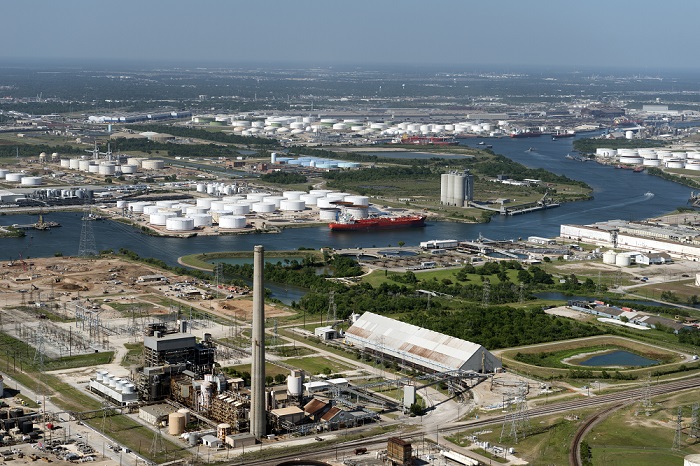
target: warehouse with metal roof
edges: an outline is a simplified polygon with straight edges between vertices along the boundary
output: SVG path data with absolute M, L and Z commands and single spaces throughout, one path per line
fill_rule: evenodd
M 450 336 L 366 311 L 345 333 L 345 343 L 354 347 L 374 353 L 383 354 L 401 363 L 432 372 L 444 372 L 457 370 L 490 373 L 501 367 L 501 362 L 481 345 Z

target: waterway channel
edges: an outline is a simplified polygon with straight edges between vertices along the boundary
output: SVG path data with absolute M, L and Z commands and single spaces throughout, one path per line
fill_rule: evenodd
M 252 250 L 254 245 L 261 244 L 270 250 L 284 250 L 295 249 L 302 246 L 316 248 L 396 247 L 401 241 L 410 246 L 432 239 L 476 239 L 480 234 L 491 239 L 508 239 L 533 235 L 542 236 L 557 236 L 562 223 L 589 223 L 611 219 L 638 220 L 663 214 L 686 204 L 690 191 L 687 187 L 643 173 L 633 173 L 629 170 L 619 170 L 592 162 L 579 162 L 565 157 L 572 149 L 572 141 L 542 137 L 527 139 L 504 138 L 488 140 L 494 151 L 533 168 L 541 168 L 587 182 L 593 189 L 594 200 L 565 204 L 558 208 L 513 217 L 497 216 L 488 224 L 466 224 L 451 222 L 431 222 L 424 228 L 378 231 L 332 232 L 326 227 L 292 228 L 277 234 L 257 234 L 184 238 L 162 238 L 148 236 L 133 228 L 111 221 L 91 222 L 98 250 L 127 248 L 143 256 L 161 259 L 174 266 L 179 256 L 195 253 L 240 250 Z M 47 257 L 59 253 L 66 255 L 77 255 L 81 233 L 81 213 L 58 212 L 47 215 L 47 219 L 59 222 L 64 227 L 43 231 L 30 231 L 26 237 L 1 239 L 4 247 L 0 253 L 0 260 L 16 259 L 20 253 L 24 257 Z M 0 225 L 31 223 L 37 218 L 25 215 L 0 216 Z M 477 147 L 478 139 L 462 140 L 462 144 Z M 528 152 L 529 147 L 536 149 Z

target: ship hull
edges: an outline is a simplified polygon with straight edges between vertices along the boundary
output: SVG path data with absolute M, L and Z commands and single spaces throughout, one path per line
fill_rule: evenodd
M 512 138 L 523 138 L 538 137 L 542 135 L 544 133 L 538 132 L 521 132 L 519 133 L 513 133 L 509 136 Z
M 347 231 L 370 230 L 393 229 L 419 227 L 425 226 L 425 216 L 411 216 L 409 217 L 372 218 L 356 220 L 352 222 L 344 223 L 331 223 L 327 226 L 333 231 Z

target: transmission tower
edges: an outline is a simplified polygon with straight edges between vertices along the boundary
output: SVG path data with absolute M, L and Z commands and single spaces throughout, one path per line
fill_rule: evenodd
M 97 247 L 96 247 L 94 234 L 89 216 L 89 211 L 86 205 L 82 219 L 82 224 L 79 248 L 78 255 L 79 257 L 94 256 L 98 255 Z
M 644 408 L 650 408 L 654 405 L 651 399 L 651 373 L 648 373 L 645 381 L 641 403 Z
M 214 269 L 215 275 L 215 280 L 217 297 L 218 297 L 219 289 L 219 285 L 222 283 L 223 279 L 223 269 L 224 265 L 223 262 L 219 262 L 215 265 Z
M 490 297 L 490 280 L 486 277 L 483 282 L 483 300 L 482 302 L 484 306 L 488 306 L 489 305 Z
M 510 438 L 514 443 L 518 443 L 518 439 L 524 439 L 527 435 L 530 429 L 530 420 L 526 397 L 527 392 L 525 387 L 519 387 L 517 391 L 510 393 L 508 401 L 510 404 L 508 413 L 504 418 L 501 434 L 499 442 L 503 442 L 503 438 Z M 508 436 L 505 434 L 508 425 L 510 429 Z
M 699 416 L 700 404 L 696 402 L 692 405 L 691 420 L 690 428 L 689 433 L 689 437 L 694 439 L 698 438 L 699 430 Z
M 682 423 L 682 407 L 679 407 L 677 416 L 675 433 L 672 450 L 681 450 Z
M 519 303 L 524 303 L 524 291 L 525 285 L 522 281 L 519 285 Z
M 157 432 L 154 436 L 151 446 L 150 453 L 155 456 L 163 450 L 163 443 L 160 425 L 157 428 Z
M 327 324 L 332 326 L 331 321 L 335 323 L 337 311 L 336 305 L 334 301 L 334 291 L 330 291 L 329 296 L 329 304 L 327 314 Z

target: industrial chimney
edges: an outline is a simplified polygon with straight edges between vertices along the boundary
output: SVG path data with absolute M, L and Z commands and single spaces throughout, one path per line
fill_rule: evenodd
M 250 433 L 259 439 L 266 435 L 266 427 L 267 423 L 265 407 L 265 348 L 264 283 L 263 273 L 264 265 L 264 247 L 260 245 L 255 245 L 254 250 L 253 308 L 252 325 L 252 367 L 251 390 Z

